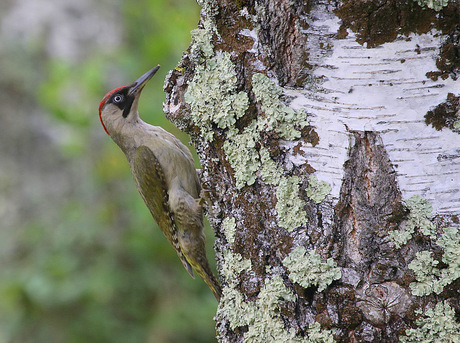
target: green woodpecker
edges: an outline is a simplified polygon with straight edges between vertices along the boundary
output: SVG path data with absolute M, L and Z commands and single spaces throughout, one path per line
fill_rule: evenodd
M 202 210 L 200 199 L 201 186 L 190 150 L 173 135 L 161 128 L 146 123 L 139 118 L 138 105 L 141 92 L 146 84 L 158 70 L 160 66 L 156 66 L 130 85 L 117 88 L 106 94 L 99 105 L 99 114 L 101 122 L 106 132 L 121 149 L 127 157 L 138 191 L 163 233 L 174 248 L 187 271 L 194 279 L 193 268 L 201 276 L 219 301 L 221 296 L 221 287 L 211 270 L 205 252 L 205 240 Z

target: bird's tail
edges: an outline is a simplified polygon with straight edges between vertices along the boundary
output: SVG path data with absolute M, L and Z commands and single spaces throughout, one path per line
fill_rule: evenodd
M 197 244 L 194 248 L 194 252 L 192 255 L 190 250 L 188 253 L 184 251 L 184 254 L 190 264 L 196 272 L 205 282 L 211 290 L 215 296 L 218 302 L 220 301 L 222 294 L 221 286 L 218 280 L 213 273 L 211 269 L 205 253 L 204 244 L 204 240 Z
M 195 267 L 192 262 L 192 265 L 197 273 L 205 282 L 211 290 L 219 303 L 222 295 L 222 291 L 220 283 L 212 272 L 207 260 L 206 259 L 205 264 L 206 265 L 202 265 Z

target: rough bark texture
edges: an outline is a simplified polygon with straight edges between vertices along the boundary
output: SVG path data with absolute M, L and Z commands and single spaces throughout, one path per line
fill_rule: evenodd
M 216 316 L 220 342 L 329 342 L 333 340 L 344 342 L 415 342 L 421 337 L 447 337 L 446 342 L 460 339 L 458 316 L 460 309 L 458 250 L 460 246 L 457 217 L 460 207 L 460 170 L 457 144 L 460 125 L 458 115 L 459 31 L 460 9 L 454 2 L 437 12 L 410 0 L 368 1 L 220 1 L 202 1 L 202 19 L 189 50 L 164 84 L 168 97 L 164 108 L 168 118 L 190 134 L 200 156 L 203 182 L 209 190 L 208 217 L 216 233 L 216 253 L 225 293 Z M 444 326 L 448 321 L 453 329 L 436 332 L 431 328 Z

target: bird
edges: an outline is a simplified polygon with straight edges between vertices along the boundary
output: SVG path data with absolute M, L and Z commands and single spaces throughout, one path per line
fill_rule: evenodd
M 107 93 L 102 99 L 99 106 L 99 117 L 105 131 L 124 153 L 128 161 L 137 189 L 150 212 L 164 235 L 175 250 L 180 260 L 189 274 L 194 278 L 193 268 L 205 282 L 219 302 L 222 294 L 220 283 L 211 270 L 206 254 L 202 203 L 201 199 L 202 193 L 200 179 L 189 148 L 184 145 L 177 137 L 160 127 L 151 125 L 145 122 L 140 118 L 138 108 L 141 92 L 149 80 L 153 77 L 160 67 L 159 65 L 144 74 L 130 85 L 118 87 Z

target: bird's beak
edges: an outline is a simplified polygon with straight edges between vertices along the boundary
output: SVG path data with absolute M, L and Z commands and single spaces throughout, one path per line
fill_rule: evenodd
M 128 94 L 131 95 L 140 93 L 148 81 L 153 77 L 160 67 L 159 65 L 152 69 L 147 72 L 139 78 L 132 84 Z

